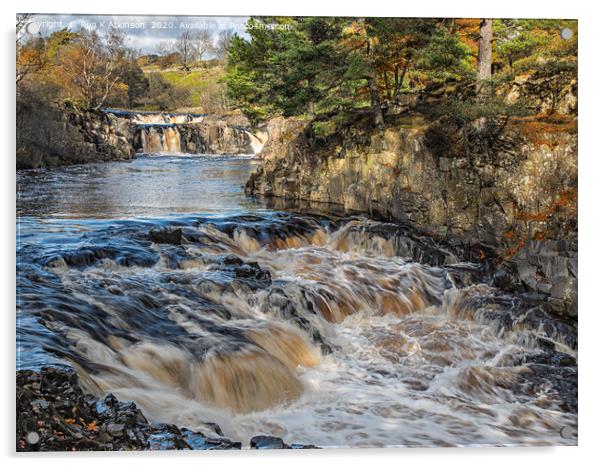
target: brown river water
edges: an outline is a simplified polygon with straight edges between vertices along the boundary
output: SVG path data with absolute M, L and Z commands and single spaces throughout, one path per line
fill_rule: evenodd
M 17 289 L 18 367 L 27 368 L 59 363 L 74 366 L 87 390 L 99 394 L 111 392 L 121 400 L 133 400 L 150 419 L 204 431 L 206 422 L 217 422 L 228 438 L 245 442 L 257 434 L 276 435 L 287 441 L 329 447 L 537 445 L 576 444 L 577 413 L 571 405 L 571 380 L 576 387 L 576 335 L 569 327 L 476 279 L 475 264 L 462 263 L 450 251 L 429 266 L 404 255 L 406 240 L 393 226 L 359 217 L 349 218 L 274 210 L 244 195 L 242 186 L 258 161 L 248 157 L 185 156 L 143 156 L 130 163 L 112 163 L 18 173 Z

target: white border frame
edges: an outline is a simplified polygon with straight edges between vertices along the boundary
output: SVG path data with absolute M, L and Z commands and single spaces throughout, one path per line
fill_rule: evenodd
M 3 3 L 2 28 L 4 63 L 2 78 L 2 131 L 3 153 L 2 188 L 3 238 L 1 287 L 4 304 L 2 308 L 4 343 L 1 391 L 3 427 L 0 436 L 2 451 L 11 463 L 20 457 L 28 461 L 42 461 L 46 465 L 61 464 L 70 459 L 106 466 L 107 460 L 137 464 L 146 463 L 159 464 L 164 461 L 225 463 L 238 465 L 303 464 L 309 463 L 326 464 L 337 461 L 364 466 L 373 460 L 385 464 L 411 463 L 415 466 L 434 464 L 483 465 L 485 460 L 488 466 L 544 462 L 548 465 L 587 463 L 599 455 L 600 437 L 600 355 L 601 308 L 599 292 L 601 275 L 600 239 L 600 202 L 602 198 L 602 155 L 599 149 L 599 113 L 602 109 L 600 82 L 602 76 L 600 53 L 601 18 L 593 2 L 508 0 L 493 2 L 463 0 L 422 2 L 373 0 L 369 1 L 351 0 L 329 3 L 323 0 L 305 0 L 299 2 L 231 0 L 219 2 L 170 2 L 154 0 L 133 3 L 116 0 L 84 3 L 65 0 L 21 0 L 11 4 Z M 378 449 L 351 449 L 311 451 L 183 452 L 40 454 L 14 454 L 15 442 L 15 382 L 15 144 L 14 24 L 16 12 L 38 13 L 203 15 L 234 16 L 257 14 L 285 15 L 479 17 L 516 17 L 577 18 L 579 22 L 579 170 L 580 286 L 579 429 L 579 447 L 528 448 Z

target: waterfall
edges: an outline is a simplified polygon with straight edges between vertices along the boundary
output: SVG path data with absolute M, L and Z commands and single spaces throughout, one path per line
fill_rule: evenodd
M 140 125 L 164 125 L 173 124 L 196 123 L 202 122 L 207 116 L 206 114 L 182 113 L 171 113 L 143 111 L 136 112 L 132 111 L 113 109 L 103 109 L 105 113 L 113 115 L 119 118 L 126 118 L 135 124 Z
M 149 154 L 174 154 L 181 153 L 181 142 L 180 133 L 175 125 L 165 124 L 149 124 L 145 125 L 138 125 L 141 129 L 140 134 L 143 152 Z
M 135 151 L 147 154 L 214 154 L 227 155 L 250 154 L 256 155 L 261 152 L 267 139 L 267 132 L 252 132 L 245 126 L 235 125 L 222 118 L 200 114 L 184 113 L 136 112 L 112 109 L 104 109 L 115 126 L 128 128 L 120 132 L 125 134 Z
M 267 139 L 267 134 L 261 133 L 254 134 L 249 131 L 244 131 L 248 137 L 250 142 L 249 144 L 252 150 L 252 153 L 255 155 L 259 154 L 262 150 L 264 146 Z

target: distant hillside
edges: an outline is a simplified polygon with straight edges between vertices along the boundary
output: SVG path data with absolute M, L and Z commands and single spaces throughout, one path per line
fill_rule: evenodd
M 153 84 L 153 79 L 158 79 L 168 84 L 185 96 L 179 99 L 178 111 L 201 113 L 220 114 L 228 113 L 230 109 L 226 96 L 226 85 L 220 81 L 224 73 L 223 66 L 217 65 L 193 68 L 189 72 L 176 67 L 162 69 L 156 65 L 148 65 L 141 68 L 149 81 L 151 88 Z M 140 107 L 145 110 L 160 110 L 157 105 L 153 105 L 152 101 Z

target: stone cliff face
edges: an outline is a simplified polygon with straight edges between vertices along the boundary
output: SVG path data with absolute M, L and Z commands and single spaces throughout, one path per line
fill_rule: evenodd
M 232 125 L 223 120 L 215 119 L 211 119 L 201 123 L 181 125 L 179 129 L 183 153 L 191 153 L 220 154 L 232 155 L 241 154 L 255 154 L 260 152 L 265 142 L 265 136 L 261 133 L 253 133 L 246 127 Z
M 268 141 L 262 153 L 263 163 L 247 184 L 247 193 L 338 204 L 349 211 L 366 212 L 394 219 L 409 220 L 419 224 L 434 226 L 439 233 L 476 233 L 489 244 L 499 245 L 503 234 L 528 225 L 531 235 L 559 236 L 572 226 L 570 209 L 565 209 L 576 194 L 577 180 L 577 135 L 573 124 L 564 122 L 556 124 L 523 121 L 512 123 L 493 151 L 466 151 L 459 147 L 434 148 L 439 128 L 416 115 L 402 125 L 367 134 L 357 128 L 325 147 L 312 147 L 312 142 L 303 134 L 304 126 L 300 121 L 279 119 L 270 123 Z
M 554 121 L 529 118 L 510 120 L 493 142 L 478 139 L 479 127 L 460 128 L 427 119 L 417 114 L 404 117 L 380 132 L 358 124 L 324 143 L 312 139 L 305 123 L 299 120 L 275 119 L 268 125 L 269 138 L 262 154 L 263 162 L 245 186 L 248 194 L 280 197 L 288 199 L 332 203 L 346 210 L 429 227 L 433 233 L 463 235 L 467 242 L 478 241 L 494 247 L 500 261 L 514 272 L 508 278 L 500 271 L 499 282 L 511 286 L 520 285 L 553 298 L 557 312 L 564 314 L 576 314 L 576 252 L 577 138 L 575 117 L 557 117 Z
M 79 130 L 87 147 L 91 161 L 114 160 L 125 160 L 132 159 L 136 152 L 132 144 L 133 136 L 136 130 L 136 125 L 129 120 L 120 118 L 110 113 L 98 112 L 78 112 L 74 111 L 67 114 L 69 123 Z
M 67 107 L 44 104 L 38 109 L 30 108 L 22 112 L 21 117 L 17 119 L 17 140 L 16 165 L 18 169 L 36 168 L 117 160 L 128 160 L 136 155 L 131 143 L 132 137 L 136 127 L 130 122 L 102 112 L 86 112 Z

